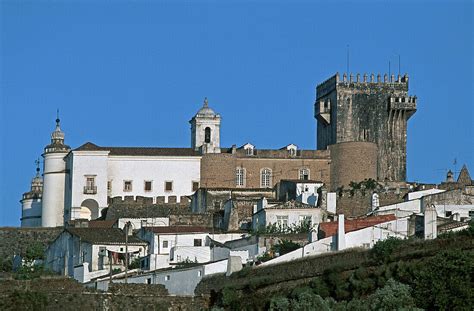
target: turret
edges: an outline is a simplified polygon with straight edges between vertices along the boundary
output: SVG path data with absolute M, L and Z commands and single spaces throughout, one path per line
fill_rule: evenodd
M 42 224 L 41 220 L 42 210 L 42 202 L 43 180 L 40 175 L 39 160 L 35 161 L 37 166 L 36 171 L 36 176 L 32 179 L 30 191 L 23 194 L 22 198 L 19 202 L 22 204 L 22 208 L 21 227 L 40 227 Z
M 220 115 L 214 112 L 214 110 L 209 107 L 207 98 L 205 98 L 203 106 L 191 120 L 189 121 L 191 125 L 191 147 L 196 150 L 199 150 L 203 153 L 220 153 L 220 127 L 221 119 Z
M 51 136 L 51 143 L 45 147 L 43 156 L 44 160 L 44 165 L 43 174 L 44 178 L 42 203 L 42 217 L 41 219 L 42 227 L 50 227 L 63 226 L 64 222 L 64 204 L 65 198 L 66 168 L 65 156 L 70 152 L 70 147 L 64 144 L 64 138 L 65 136 L 60 127 L 59 115 L 56 120 L 56 127 Z

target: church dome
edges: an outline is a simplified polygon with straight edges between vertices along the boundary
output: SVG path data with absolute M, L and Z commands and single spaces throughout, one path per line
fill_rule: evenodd
M 207 96 L 204 101 L 204 105 L 203 106 L 197 113 L 197 115 L 202 116 L 215 116 L 216 114 L 213 109 L 211 109 L 208 105 L 208 103 Z

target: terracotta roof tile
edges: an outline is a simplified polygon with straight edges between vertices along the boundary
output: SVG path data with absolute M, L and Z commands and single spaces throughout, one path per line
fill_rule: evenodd
M 204 227 L 198 226 L 164 226 L 162 227 L 144 227 L 144 230 L 150 231 L 154 233 L 163 234 L 171 234 L 190 233 L 208 233 L 212 231 L 212 229 Z
M 361 218 L 349 220 L 346 219 L 344 223 L 345 233 L 358 230 L 376 225 L 382 223 L 395 220 L 396 216 L 392 214 L 387 215 L 383 215 Z M 332 222 L 323 222 L 319 224 L 319 230 L 318 234 L 319 238 L 324 238 L 337 234 L 338 221 L 334 221 Z

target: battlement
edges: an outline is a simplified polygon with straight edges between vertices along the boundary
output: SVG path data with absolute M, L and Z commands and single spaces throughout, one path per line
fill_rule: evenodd
M 319 98 L 324 96 L 328 94 L 332 91 L 338 86 L 345 87 L 357 87 L 386 86 L 398 88 L 408 88 L 408 84 L 409 78 L 407 74 L 394 76 L 394 74 L 389 75 L 384 73 L 384 75 L 371 73 L 369 76 L 366 72 L 362 75 L 359 73 L 355 74 L 351 73 L 349 74 L 345 73 L 340 77 L 339 73 L 336 74 L 323 82 L 317 85 L 317 97 Z

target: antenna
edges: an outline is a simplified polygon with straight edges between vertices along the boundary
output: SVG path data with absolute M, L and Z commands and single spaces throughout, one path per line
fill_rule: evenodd
M 388 73 L 389 79 L 390 81 L 391 73 L 391 63 L 389 59 L 388 66 Z
M 346 70 L 347 74 L 349 74 L 350 62 L 350 52 L 349 45 L 348 43 L 346 47 L 347 49 L 347 72 Z
M 400 58 L 400 54 L 398 54 L 398 75 L 400 75 L 401 71 L 401 65 Z

